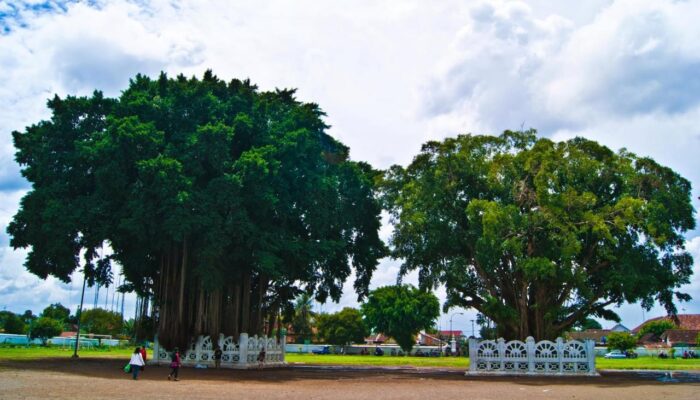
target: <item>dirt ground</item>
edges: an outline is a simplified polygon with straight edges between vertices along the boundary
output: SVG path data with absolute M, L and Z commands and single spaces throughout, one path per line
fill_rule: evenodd
M 428 400 L 469 399 L 593 399 L 597 400 L 652 399 L 700 399 L 700 381 L 696 375 L 691 380 L 670 378 L 664 379 L 652 374 L 642 375 L 607 373 L 600 377 L 552 378 L 498 377 L 464 377 L 464 371 L 451 369 L 379 368 L 357 368 L 294 366 L 271 370 L 197 370 L 183 367 L 179 383 L 167 381 L 168 368 L 162 367 L 147 367 L 138 382 L 121 371 L 124 361 L 97 359 L 82 359 L 75 361 L 63 359 L 42 360 L 2 362 L 0 366 L 0 399 L 128 399 L 132 400 L 181 399 L 374 399 Z

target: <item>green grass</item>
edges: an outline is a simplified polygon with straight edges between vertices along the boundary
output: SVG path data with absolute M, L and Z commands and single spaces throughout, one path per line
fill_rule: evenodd
M 469 365 L 469 359 L 461 357 L 402 357 L 385 355 L 380 357 L 369 355 L 364 356 L 356 355 L 323 355 L 288 353 L 285 359 L 290 363 L 301 363 L 315 365 L 386 366 L 438 367 L 467 369 Z M 627 369 L 684 370 L 700 370 L 700 359 L 687 360 L 679 359 L 662 359 L 646 357 L 642 357 L 635 359 L 606 359 L 599 357 L 596 361 L 596 369 L 614 369 L 623 370 Z M 0 347 L 0 361 L 17 360 L 29 360 L 47 358 L 70 358 L 74 352 L 70 348 L 52 347 Z M 82 358 L 112 358 L 127 359 L 134 349 L 128 348 L 80 349 L 79 354 Z
M 6 347 L 2 346 L 0 349 L 0 361 L 9 360 L 26 360 L 46 358 L 70 358 L 73 354 L 73 348 L 51 347 Z M 128 358 L 133 350 L 133 348 L 119 348 L 89 349 L 79 349 L 78 355 L 82 358 Z
M 450 367 L 467 369 L 469 365 L 469 359 L 460 357 L 407 357 L 383 356 L 335 355 L 323 355 L 288 353 L 285 357 L 289 363 L 301 363 L 317 365 L 344 365 L 367 366 L 403 366 L 426 367 Z M 633 359 L 607 359 L 600 357 L 595 360 L 597 369 L 617 369 L 624 370 L 641 369 L 668 370 L 700 370 L 700 359 L 687 360 L 679 359 L 663 359 L 644 357 Z
M 405 357 L 396 356 L 350 355 L 323 355 L 290 353 L 286 353 L 286 361 L 289 363 L 301 363 L 317 365 L 343 365 L 366 366 L 404 366 L 427 367 L 445 367 L 468 368 L 469 362 L 467 358 L 461 357 L 415 357 L 411 356 Z
M 606 359 L 599 356 L 596 360 L 596 368 L 601 370 L 606 369 L 632 369 L 677 370 L 700 370 L 700 359 L 663 359 L 647 357 L 641 357 L 634 359 Z

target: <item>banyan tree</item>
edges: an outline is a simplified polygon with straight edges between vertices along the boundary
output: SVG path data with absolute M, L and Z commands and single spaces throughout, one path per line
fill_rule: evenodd
M 375 171 L 367 164 L 350 161 L 348 148 L 327 134 L 322 111 L 317 105 L 296 101 L 293 90 L 260 91 L 247 80 L 224 82 L 207 71 L 201 79 L 136 76 L 118 98 L 107 98 L 97 90 L 91 97 L 55 97 L 47 103 L 52 117 L 12 134 L 23 175 L 32 185 L 8 229 L 13 248 L 30 248 L 24 267 L 40 277 L 54 276 L 66 282 L 79 267 L 91 281 L 108 274 L 110 262 L 121 263 L 126 281 L 120 289 L 137 291 L 144 313 L 150 313 L 161 345 L 185 347 L 191 338 L 201 335 L 269 333 L 283 309 L 301 292 L 313 293 L 318 301 L 339 300 L 344 282 L 354 273 L 356 294 L 363 298 L 378 260 L 387 252 L 378 235 L 381 208 L 374 194 Z M 106 259 L 97 260 L 97 249 L 107 244 L 114 252 Z

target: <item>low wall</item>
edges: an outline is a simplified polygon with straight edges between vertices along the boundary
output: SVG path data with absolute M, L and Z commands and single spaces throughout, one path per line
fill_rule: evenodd
M 546 340 L 537 342 L 532 337 L 528 337 L 525 342 L 516 340 L 507 342 L 503 339 L 480 341 L 476 339 L 469 339 L 470 368 L 467 374 L 471 375 L 484 374 L 519 375 L 565 375 L 569 374 L 596 375 L 595 364 L 594 342 L 590 340 L 583 342 L 574 340 L 566 341 L 559 337 L 554 342 Z
M 200 336 L 185 350 L 181 352 L 181 359 L 183 366 L 187 366 L 199 368 L 211 368 L 215 366 L 214 351 L 217 345 L 222 351 L 221 368 L 243 369 L 256 368 L 259 366 L 258 358 L 261 351 L 265 349 L 265 361 L 263 365 L 266 368 L 286 365 L 285 358 L 285 346 L 281 343 L 285 343 L 286 337 L 282 336 L 279 341 L 273 337 L 248 337 L 248 333 L 242 333 L 236 342 L 232 336 L 225 337 L 222 333 L 215 343 L 210 336 Z M 154 343 L 154 355 L 149 364 L 167 365 L 171 363 L 172 349 L 166 349 L 160 346 L 156 335 Z
M 44 343 L 39 339 L 30 340 L 27 335 L 11 334 L 0 334 L 0 344 L 25 345 L 31 344 L 34 345 L 40 345 Z M 54 337 L 47 340 L 48 343 L 55 346 L 74 346 L 75 342 L 75 337 Z M 95 347 L 99 345 L 101 340 L 84 337 L 81 333 L 80 342 L 80 347 Z M 107 346 L 115 346 L 124 345 L 128 343 L 127 341 L 120 341 L 116 339 L 102 339 L 101 344 Z

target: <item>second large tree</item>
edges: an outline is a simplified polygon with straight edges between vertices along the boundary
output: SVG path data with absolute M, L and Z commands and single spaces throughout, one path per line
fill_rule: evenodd
M 616 304 L 640 302 L 647 307 L 658 301 L 672 314 L 676 311 L 674 299 L 686 300 L 690 297 L 676 290 L 692 275 L 692 258 L 684 249 L 684 232 L 694 227 L 689 182 L 668 168 L 623 150 L 616 153 L 594 142 L 580 138 L 559 142 L 536 138 L 535 132 L 507 132 L 498 137 L 465 135 L 425 144 L 421 152 L 407 168 L 396 166 L 387 172 L 384 184 L 386 198 L 395 226 L 392 242 L 394 256 L 403 259 L 402 273 L 418 269 L 422 287 L 444 285 L 447 289 L 447 308 L 454 306 L 474 308 L 496 322 L 500 335 L 509 338 L 552 338 L 591 315 L 611 319 L 617 316 L 606 307 Z

